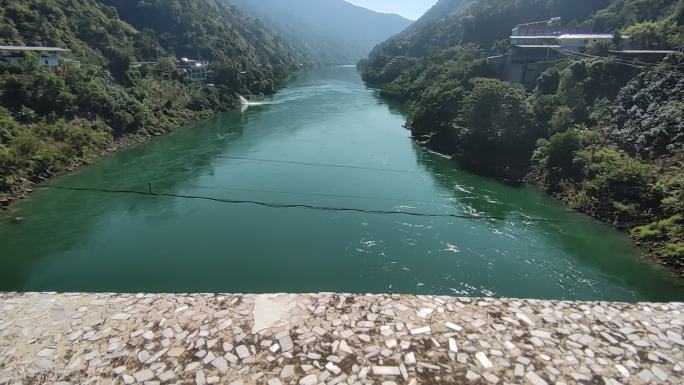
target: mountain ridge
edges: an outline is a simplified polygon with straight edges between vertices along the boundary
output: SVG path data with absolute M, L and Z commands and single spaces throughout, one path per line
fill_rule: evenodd
M 408 26 L 411 21 L 395 14 L 377 12 L 340 0 L 294 0 L 285 2 L 278 0 L 226 0 L 231 4 L 261 21 L 321 64 L 348 64 L 355 63 L 367 54 L 377 44 Z

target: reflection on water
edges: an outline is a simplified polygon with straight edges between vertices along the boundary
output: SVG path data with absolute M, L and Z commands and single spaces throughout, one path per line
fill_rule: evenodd
M 304 292 L 327 291 L 358 292 L 395 292 L 568 299 L 651 300 L 682 300 L 684 291 L 680 282 L 658 267 L 642 259 L 623 234 L 567 210 L 537 190 L 511 186 L 460 171 L 449 160 L 414 145 L 404 127 L 405 106 L 380 99 L 376 91 L 365 88 L 354 69 L 338 67 L 305 72 L 280 94 L 251 102 L 246 110 L 227 113 L 191 128 L 104 159 L 74 175 L 50 182 L 57 185 L 147 191 L 149 185 L 157 192 L 276 203 L 469 216 L 474 218 L 416 216 L 267 208 L 248 204 L 230 204 L 168 197 L 112 194 L 43 189 L 0 219 L 0 290 L 27 290 L 206 292 Z M 15 225 L 8 218 L 21 215 L 27 222 Z M 537 222 L 529 218 L 552 219 L 560 222 Z M 502 217 L 508 220 L 484 219 L 480 217 Z

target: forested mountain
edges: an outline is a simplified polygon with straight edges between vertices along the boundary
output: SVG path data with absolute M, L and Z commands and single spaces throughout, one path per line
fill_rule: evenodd
M 297 64 L 310 60 L 278 36 L 270 32 L 262 23 L 220 0 L 198 0 L 190 1 L 168 0 L 149 0 L 141 1 L 119 0 L 101 0 L 102 3 L 113 6 L 117 10 L 119 17 L 141 31 L 152 30 L 163 48 L 180 56 L 199 58 L 215 61 L 229 61 L 246 70 L 254 70 L 260 65 L 272 65 L 275 71 L 286 72 Z
M 417 140 L 430 147 L 450 155 L 462 165 L 479 173 L 537 185 L 575 208 L 627 230 L 661 262 L 684 272 L 684 60 L 681 50 L 684 46 L 684 0 L 523 0 L 513 1 L 491 0 L 463 1 L 441 0 L 426 20 L 421 20 L 400 34 L 379 45 L 358 65 L 365 81 L 381 88 L 384 95 L 408 101 L 411 113 L 408 124 Z M 510 31 L 518 24 L 542 20 L 562 16 L 564 31 L 611 33 L 625 38 L 588 46 L 585 55 L 566 56 L 555 62 L 545 63 L 546 70 L 527 87 L 503 81 L 502 73 L 483 54 L 483 50 L 497 49 L 502 53 L 508 51 Z M 631 63 L 615 58 L 610 52 L 618 51 L 626 44 L 636 48 L 680 50 L 657 64 Z
M 509 37 L 512 27 L 520 23 L 543 20 L 562 15 L 566 25 L 574 26 L 579 24 L 592 14 L 608 5 L 611 0 L 596 0 L 584 1 L 560 0 L 556 1 L 544 0 L 521 0 L 517 1 L 481 0 L 460 1 L 456 0 L 441 0 L 424 16 L 402 33 L 377 46 L 370 57 L 382 55 L 403 56 L 419 56 L 437 50 L 442 50 L 466 42 L 478 44 L 482 48 L 489 48 L 498 41 Z
M 401 34 L 409 34 L 420 30 L 430 25 L 449 17 L 456 12 L 473 2 L 469 0 L 440 0 L 435 4 L 424 14 L 417 20 L 404 30 Z
M 242 10 L 256 17 L 322 64 L 346 64 L 355 63 L 367 54 L 376 45 L 409 25 L 410 21 L 398 15 L 378 13 L 340 0 L 227 0 Z
M 19 63 L 10 63 L 0 60 L 0 200 L 33 181 L 40 180 L 85 161 L 126 139 L 141 138 L 166 132 L 236 105 L 236 93 L 249 94 L 272 93 L 307 60 L 306 56 L 273 34 L 259 22 L 220 1 L 208 0 L 146 0 L 142 1 L 50 0 L 0 0 L 0 45 L 52 46 L 70 49 L 70 53 L 57 55 L 82 62 L 65 61 L 56 69 L 38 64 L 35 53 L 2 52 L 3 56 L 26 56 Z M 208 80 L 213 87 L 192 81 L 175 63 L 180 56 L 210 60 L 212 71 Z

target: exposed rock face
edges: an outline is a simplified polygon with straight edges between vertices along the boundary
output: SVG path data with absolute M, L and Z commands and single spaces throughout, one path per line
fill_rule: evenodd
M 140 295 L 88 294 L 6 294 L 0 294 L 0 384 L 24 383 L 95 384 L 237 384 L 302 385 L 375 383 L 414 384 L 592 383 L 621 384 L 681 383 L 684 376 L 684 304 L 634 304 L 534 301 L 388 295 L 358 296 L 338 294 L 295 295 Z M 269 316 L 262 306 L 270 304 L 278 317 Z

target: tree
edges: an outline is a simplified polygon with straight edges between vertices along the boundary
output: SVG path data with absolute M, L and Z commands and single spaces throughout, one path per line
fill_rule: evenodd
M 499 173 L 508 177 L 519 178 L 525 173 L 536 142 L 541 136 L 534 120 L 534 116 L 527 93 L 522 86 L 491 79 L 477 79 L 470 93 L 465 97 L 459 118 L 455 120 L 452 130 L 459 146 L 460 158 L 467 162 L 474 163 L 486 171 Z
M 583 180 L 581 187 L 582 194 L 586 199 L 584 208 L 596 213 L 604 218 L 613 215 L 614 219 L 620 222 L 632 222 L 642 218 L 646 218 L 659 207 L 661 197 L 654 190 L 655 175 L 653 166 L 641 163 L 615 150 L 607 148 L 586 148 L 577 153 L 578 162 L 582 166 Z
M 443 125 L 451 121 L 457 116 L 465 91 L 458 81 L 449 81 L 432 86 L 422 94 L 420 101 L 413 106 L 410 124 L 413 127 L 419 132 L 423 129 L 426 131 L 433 131 Z
M 536 87 L 539 92 L 545 95 L 555 94 L 558 90 L 560 79 L 560 74 L 557 68 L 553 67 L 543 72 L 536 80 Z
M 235 63 L 228 61 L 222 61 L 211 64 L 211 77 L 210 79 L 213 83 L 225 86 L 233 92 L 243 92 L 243 89 L 240 70 Z
M 555 111 L 549 123 L 550 128 L 549 130 L 551 134 L 557 133 L 561 133 L 567 131 L 575 123 L 574 118 L 573 110 L 566 106 L 559 106 Z
M 126 74 L 135 58 L 134 57 L 134 53 L 132 47 L 128 46 L 115 45 L 111 45 L 105 48 L 104 53 L 109 62 L 108 67 L 114 77 L 121 81 L 128 80 Z
M 629 26 L 625 29 L 625 33 L 629 38 L 629 42 L 635 47 L 643 49 L 669 49 L 674 47 L 677 43 L 677 29 L 676 24 L 667 20 L 661 20 L 659 21 L 646 21 Z
M 560 178 L 572 176 L 576 176 L 576 168 L 574 162 L 575 154 L 581 147 L 579 134 L 575 128 L 567 131 L 553 135 L 548 141 L 546 166 L 548 170 Z

